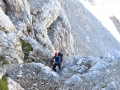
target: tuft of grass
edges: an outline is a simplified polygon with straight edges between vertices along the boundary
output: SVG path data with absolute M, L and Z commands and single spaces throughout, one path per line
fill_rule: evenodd
M 10 32 L 6 30 L 5 27 L 0 27 L 0 30 L 4 31 L 6 34 Z
M 21 21 L 23 21 L 23 19 L 21 18 L 18 19 Z
M 94 84 L 93 82 L 93 86 L 96 86 L 95 82 Z
M 101 59 L 103 59 L 103 56 L 100 56 Z
M 10 32 L 6 31 L 5 31 L 6 34 Z
M 27 28 L 28 35 L 29 34 L 30 34 L 31 31 L 30 28 Z
M 33 17 L 32 20 L 32 24 L 36 22 L 36 21 Z
M 42 60 L 38 60 L 39 63 L 42 63 Z
M 52 29 L 51 25 L 48 29 Z
M 102 86 L 102 88 L 105 88 L 107 86 Z
M 8 60 L 5 58 L 3 60 L 3 64 L 9 64 Z
M 44 38 L 45 37 L 43 33 L 42 37 Z
M 24 52 L 25 56 L 29 56 L 30 51 L 33 51 L 33 49 L 31 45 L 31 44 L 28 43 L 24 40 L 20 38 L 20 41 L 22 45 L 22 49 Z
M 31 62 L 33 61 L 29 60 L 25 63 L 33 63 Z
M 8 90 L 7 84 L 8 85 L 6 76 L 2 76 L 2 79 L 0 81 L 0 90 Z
M 88 67 L 89 70 L 92 66 L 90 64 L 86 64 L 84 65 Z
M 76 34 L 73 35 L 76 37 Z
M 4 27 L 0 27 L 0 30 L 5 30 L 5 28 Z

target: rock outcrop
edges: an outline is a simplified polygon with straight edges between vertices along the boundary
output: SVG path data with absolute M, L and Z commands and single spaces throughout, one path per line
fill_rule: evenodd
M 26 90 L 23 88 L 17 83 L 9 77 L 7 79 L 8 85 L 8 89 L 11 90 Z
M 24 59 L 28 59 L 31 61 L 35 61 L 37 62 L 41 60 L 47 62 L 48 62 L 48 59 L 52 57 L 54 52 L 57 51 L 62 51 L 65 55 L 66 56 L 70 56 L 74 54 L 74 49 L 73 45 L 74 43 L 71 32 L 70 33 L 71 27 L 63 10 L 59 1 L 57 0 L 47 0 L 49 1 L 41 0 L 34 0 L 36 1 L 28 0 L 20 0 L 22 1 L 16 0 L 11 0 L 13 1 L 7 0 L 3 0 L 5 1 L 0 1 L 1 8 L 0 9 L 0 26 L 1 34 L 5 35 L 4 36 L 1 40 L 1 55 L 7 56 L 7 60 L 11 63 L 18 61 L 18 63 L 20 63 L 24 62 Z M 30 44 L 28 47 L 27 45 L 29 44 L 24 45 L 25 43 L 29 43 Z M 29 46 L 33 49 L 29 50 Z M 10 57 L 11 59 L 13 61 L 10 61 Z M 21 41 L 22 38 L 22 43 Z

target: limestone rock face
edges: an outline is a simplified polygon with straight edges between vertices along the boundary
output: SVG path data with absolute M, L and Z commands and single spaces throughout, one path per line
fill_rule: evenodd
M 2 79 L 2 76 L 6 73 L 6 69 L 2 68 L 0 68 L 0 79 Z
M 23 47 L 22 42 L 21 44 L 19 38 L 21 38 L 27 43 L 31 44 L 33 51 L 32 51 L 28 53 L 29 59 L 34 59 L 34 61 L 42 60 L 46 62 L 47 63 L 49 58 L 51 58 L 52 57 L 54 52 L 57 51 L 62 50 L 65 55 L 67 56 L 72 55 L 74 54 L 74 50 L 73 43 L 74 43 L 71 32 L 70 33 L 71 27 L 63 10 L 62 9 L 61 3 L 57 0 L 34 0 L 36 1 L 30 0 L 3 0 L 5 1 L 0 1 L 0 7 L 1 5 L 0 12 L 1 12 L 0 15 L 1 15 L 0 20 L 0 28 L 3 32 L 0 33 L 6 33 L 1 41 L 2 45 L 6 45 L 7 47 L 11 47 L 13 49 L 8 49 L 4 47 L 1 47 L 2 52 L 8 60 L 9 58 L 10 60 L 9 64 L 10 63 L 12 63 L 14 59 L 16 62 L 16 60 L 20 63 L 22 63 L 24 57 L 21 47 Z M 56 36 L 51 36 L 54 34 Z M 6 57 L 6 54 L 7 55 L 9 56 Z M 53 26 L 54 24 L 54 28 Z M 54 39 L 54 43 L 53 41 Z
M 6 7 L 4 2 L 2 1 L 4 0 L 0 0 L 0 6 L 4 12 L 5 10 L 6 12 Z
M 67 18 L 63 10 L 62 12 L 55 22 L 52 24 L 48 30 L 48 34 L 50 39 L 51 40 L 53 45 L 55 48 L 56 49 L 64 51 L 67 55 L 74 54 L 74 52 L 73 43 L 74 43 L 71 33 L 70 34 L 71 27 Z
M 8 33 L 7 35 L 8 45 L 10 48 L 14 48 L 12 49 L 7 50 L 7 52 L 6 52 L 9 56 L 15 58 L 13 59 L 17 59 L 15 60 L 19 62 L 17 63 L 23 63 L 24 54 L 23 54 L 21 46 L 21 43 L 19 39 L 16 35 L 15 33 Z M 11 54 L 11 52 L 12 52 L 12 53 Z
M 71 35 L 70 31 L 71 27 L 63 10 L 62 9 L 60 2 L 56 0 L 55 1 L 51 0 L 45 1 L 46 0 L 42 0 L 36 1 L 28 0 L 28 2 L 30 5 L 30 9 L 32 16 L 32 25 L 30 35 L 30 37 L 26 38 L 25 40 L 31 43 L 33 45 L 31 46 L 35 47 L 34 43 L 32 43 L 30 42 L 36 40 L 37 40 L 36 45 L 41 47 L 37 48 L 38 49 L 33 48 L 35 52 L 37 52 L 40 57 L 45 60 L 51 57 L 50 55 L 56 50 L 62 50 L 67 56 L 68 52 L 70 56 L 71 55 L 74 54 L 73 41 L 72 35 Z M 62 36 L 59 35 L 60 31 L 62 34 Z M 59 21 L 59 16 L 62 19 L 60 20 Z M 61 23 L 61 25 L 56 24 L 58 23 Z M 58 28 L 58 30 L 54 30 L 57 28 Z M 47 58 L 45 57 L 46 55 L 47 57 Z M 55 36 L 52 35 L 54 34 Z M 31 36 L 31 40 L 30 39 Z M 29 40 L 27 39 L 29 38 Z M 65 36 L 67 37 L 64 37 Z M 55 43 L 57 44 L 54 44 Z
M 32 15 L 36 17 L 35 18 L 40 22 L 43 22 L 47 28 L 53 23 L 53 20 L 54 22 L 59 15 L 60 15 L 61 5 L 59 1 L 57 0 L 52 1 L 54 0 L 46 0 L 48 1 L 44 0 L 39 0 L 31 1 L 33 0 L 28 0 L 28 1 L 30 5 Z
M 54 49 L 53 45 L 52 45 L 51 41 L 48 36 L 47 31 L 47 27 L 48 29 L 53 22 L 54 21 L 55 21 L 60 14 L 61 7 L 60 3 L 56 0 L 55 1 L 51 0 L 45 1 L 46 0 L 42 0 L 36 1 L 28 0 L 29 3 L 31 8 L 31 12 L 33 16 L 31 17 L 33 18 L 32 21 L 33 26 L 32 29 L 33 30 L 31 36 L 32 34 L 33 38 L 36 38 L 39 43 L 46 48 L 47 47 L 48 49 L 53 51 Z
M 11 90 L 26 90 L 23 88 L 17 83 L 9 77 L 7 79 L 8 85 L 8 89 Z
M 24 55 L 22 51 L 21 44 L 18 37 L 17 38 L 16 34 L 11 32 L 11 33 L 6 34 L 5 32 L 1 31 L 0 32 L 0 33 L 2 37 L 0 40 L 0 52 L 1 56 L 4 55 L 2 56 L 6 56 L 5 57 L 9 62 L 10 63 L 16 63 L 14 62 L 22 63 L 23 61 L 23 59 Z
M 4 0 L 7 7 L 10 7 L 8 8 L 7 9 L 7 15 L 9 15 L 10 19 L 15 23 L 18 21 L 20 21 L 27 24 L 28 25 L 29 25 L 31 20 L 30 13 L 30 8 L 27 1 L 25 0 Z
M 28 2 L 25 0 L 5 0 L 5 3 L 7 7 L 8 7 L 10 8 L 6 8 L 7 12 L 6 14 L 10 17 L 11 21 L 13 22 L 15 27 L 16 27 L 16 33 L 18 37 L 19 35 L 19 37 L 24 34 L 27 35 L 28 35 L 28 32 L 31 27 L 32 18 L 30 14 L 30 8 Z
M 3 11 L 0 7 L 0 30 L 2 30 L 6 32 L 14 32 L 15 30 L 15 28 L 12 22 L 9 18 Z

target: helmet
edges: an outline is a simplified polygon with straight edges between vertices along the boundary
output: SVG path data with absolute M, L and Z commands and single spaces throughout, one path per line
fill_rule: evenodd
M 58 56 L 58 52 L 55 52 L 55 56 Z

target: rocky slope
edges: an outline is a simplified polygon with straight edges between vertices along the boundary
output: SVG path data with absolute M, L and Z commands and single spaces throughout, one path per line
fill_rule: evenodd
M 84 56 L 76 56 L 71 59 L 71 61 L 64 66 L 60 72 L 59 70 L 56 74 L 55 72 L 51 70 L 51 68 L 40 63 L 35 63 L 17 64 L 10 65 L 5 66 L 0 69 L 1 72 L 0 75 L 7 73 L 8 80 L 9 84 L 8 83 L 9 88 L 12 88 L 9 90 L 79 90 L 119 90 L 120 88 L 120 75 L 119 77 L 120 71 L 120 66 L 119 68 L 120 62 L 120 51 L 112 51 L 107 53 L 102 57 Z M 2 68 L 6 69 L 4 70 L 4 72 Z
M 119 82 L 120 82 L 119 78 L 119 68 L 120 52 L 116 50 L 120 50 L 120 44 L 105 27 L 101 24 L 99 20 L 92 15 L 78 0 L 19 0 L 0 0 L 0 36 L 1 34 L 0 41 L 0 78 L 6 74 L 8 83 L 9 90 L 78 90 L 78 88 L 81 90 L 85 89 L 86 90 L 119 90 L 120 87 Z M 61 71 L 56 72 L 58 73 L 53 72 L 49 66 L 49 59 L 53 56 L 55 51 L 61 51 L 64 55 L 64 64 Z M 4 64 L 9 63 L 8 66 Z M 77 54 L 79 56 L 73 56 Z M 106 54 L 104 53 L 109 52 Z M 87 56 L 92 55 L 94 56 Z
M 86 1 L 78 0 L 60 0 L 64 8 L 64 9 L 69 21 L 70 21 L 72 35 L 73 35 L 75 45 L 74 43 L 76 54 L 81 55 L 86 55 L 100 56 L 111 50 L 118 49 L 116 50 L 120 50 L 120 44 L 114 37 L 107 29 L 107 28 L 103 26 L 102 22 L 98 19 L 89 11 L 85 8 L 81 2 L 93 1 L 97 3 L 98 6 L 99 7 L 98 3 L 99 4 L 103 4 L 102 3 L 102 2 L 106 2 L 108 1 L 106 0 L 101 0 L 103 1 L 95 0 L 84 0 Z M 98 14 L 101 15 L 106 16 L 106 12 L 102 13 L 102 9 L 104 11 L 104 8 L 99 10 L 97 11 L 103 14 Z M 109 25 L 110 19 L 105 23 Z M 92 8 L 93 10 L 98 7 L 96 6 L 95 6 Z M 109 8 L 105 10 L 112 11 Z M 109 17 L 107 17 L 103 19 L 105 20 Z M 106 4 L 106 8 L 107 7 L 107 3 Z M 117 1 L 119 0 L 115 0 Z M 101 3 L 99 3 L 100 1 Z M 102 8 L 102 6 L 100 7 Z M 115 32 L 114 30 L 113 32 Z M 111 1 L 112 3 L 112 0 Z M 88 8 L 89 10 L 89 7 Z M 118 12 L 119 14 L 119 11 Z

